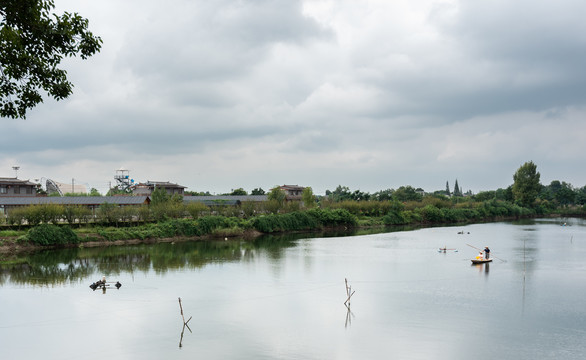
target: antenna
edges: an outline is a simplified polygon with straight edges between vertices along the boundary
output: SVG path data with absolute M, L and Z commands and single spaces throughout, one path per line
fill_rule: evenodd
M 18 171 L 20 168 L 20 166 L 12 166 L 13 171 L 14 169 L 16 176 L 15 174 L 15 178 L 18 178 Z

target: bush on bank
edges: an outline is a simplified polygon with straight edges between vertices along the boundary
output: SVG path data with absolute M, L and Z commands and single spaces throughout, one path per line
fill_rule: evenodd
M 110 241 L 136 239 L 187 237 L 229 233 L 241 233 L 245 230 L 252 229 L 265 233 L 319 229 L 325 227 L 348 226 L 354 226 L 358 223 L 356 217 L 346 210 L 342 209 L 327 210 L 319 209 L 312 209 L 307 211 L 299 211 L 283 214 L 273 214 L 258 216 L 248 220 L 235 217 L 213 216 L 205 216 L 198 219 L 175 219 L 139 226 L 118 228 L 110 227 L 97 229 L 97 233 L 103 238 Z
M 244 230 L 251 229 L 266 233 L 317 229 L 325 227 L 348 226 L 354 226 L 358 223 L 356 217 L 346 210 L 342 209 L 325 210 L 321 209 L 313 209 L 306 211 L 299 211 L 283 214 L 272 214 L 255 217 L 249 220 L 236 217 L 228 217 L 216 215 L 203 216 L 197 219 L 173 219 L 160 222 L 128 227 L 100 227 L 96 231 L 99 236 L 108 241 L 139 239 L 143 240 L 148 239 L 201 236 L 227 233 L 236 234 L 241 234 Z M 79 242 L 79 239 L 71 229 L 54 225 L 42 224 L 31 228 L 27 234 L 27 239 L 33 243 L 40 245 L 53 245 Z
M 23 240 L 32 244 L 45 246 L 52 245 L 56 245 L 75 244 L 79 242 L 78 236 L 69 227 L 53 225 L 54 224 L 40 224 L 30 229 L 24 237 Z
M 506 218 L 530 216 L 537 214 L 536 210 L 525 208 L 508 202 L 496 200 L 492 200 L 481 203 L 463 203 L 458 206 L 452 207 L 440 207 L 429 204 L 425 206 L 402 211 L 391 211 L 382 218 L 385 225 L 401 225 L 417 223 L 454 223 L 484 220 L 492 220 Z
M 252 219 L 251 224 L 253 228 L 260 232 L 267 233 L 287 231 L 295 231 L 317 229 L 324 227 L 353 226 L 357 225 L 357 218 L 345 209 L 323 209 L 315 208 L 307 211 L 296 211 L 291 213 L 262 215 Z
M 97 229 L 97 233 L 103 238 L 109 241 L 135 239 L 163 238 L 182 237 L 188 237 L 210 235 L 222 229 L 245 228 L 249 227 L 246 220 L 233 217 L 215 216 L 210 215 L 197 219 L 173 219 L 156 223 L 152 223 L 140 226 L 117 228 L 110 227 Z

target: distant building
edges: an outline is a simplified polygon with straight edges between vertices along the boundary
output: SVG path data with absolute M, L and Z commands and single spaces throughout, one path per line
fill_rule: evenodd
M 283 185 L 278 187 L 285 192 L 287 201 L 298 201 L 302 200 L 302 194 L 305 187 L 300 186 L 296 185 Z
M 177 195 L 184 196 L 184 190 L 187 187 L 168 182 L 148 181 L 145 183 L 139 183 L 135 185 L 132 191 L 133 195 L 150 196 L 155 189 L 156 188 L 164 188 L 168 195 Z
M 26 180 L 20 180 L 16 178 L 6 178 L 0 177 L 0 197 L 7 197 L 11 196 L 26 197 L 30 196 L 32 197 L 36 196 L 36 190 L 40 185 Z
M 229 195 L 215 195 L 211 196 L 183 196 L 183 202 L 187 204 L 187 203 L 198 202 L 210 207 L 215 206 L 240 206 L 244 202 L 264 202 L 268 200 L 268 195 L 243 195 L 239 196 Z
M 66 206 L 83 206 L 89 208 L 93 212 L 103 204 L 107 203 L 121 207 L 126 206 L 137 206 L 150 204 L 150 198 L 147 196 L 68 196 L 62 197 L 54 196 L 50 197 L 44 196 L 36 196 L 32 197 L 20 196 L 14 196 L 10 197 L 0 197 L 0 214 L 8 214 L 14 208 L 36 205 L 49 204 L 56 204 Z
M 70 184 L 58 182 L 47 178 L 46 183 L 46 190 L 48 195 L 57 194 L 63 196 L 68 193 L 73 194 L 86 194 L 88 193 L 86 185 L 82 184 L 76 184 L 72 183 Z

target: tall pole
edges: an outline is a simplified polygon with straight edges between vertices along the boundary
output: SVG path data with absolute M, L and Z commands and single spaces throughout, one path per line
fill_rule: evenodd
M 20 166 L 13 166 L 14 167 L 12 167 L 14 171 L 15 169 L 15 178 L 18 178 L 18 171 L 20 168 Z

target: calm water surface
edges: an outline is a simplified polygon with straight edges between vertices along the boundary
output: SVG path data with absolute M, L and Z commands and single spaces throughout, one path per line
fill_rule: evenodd
M 579 219 L 558 219 L 511 223 L 494 223 L 355 236 L 299 239 L 274 238 L 253 242 L 185 243 L 101 249 L 81 249 L 37 254 L 26 257 L 27 265 L 0 266 L 0 359 L 14 359 L 354 359 L 585 359 L 586 355 L 586 221 Z M 479 252 L 472 247 L 491 247 L 495 259 L 491 264 L 471 265 L 470 259 Z M 87 286 L 102 277 L 124 284 L 119 290 L 93 291 Z M 354 292 L 349 311 L 343 304 L 346 299 L 345 277 Z M 179 305 L 179 296 L 191 330 L 183 329 Z M 457 251 L 437 252 L 444 245 Z

